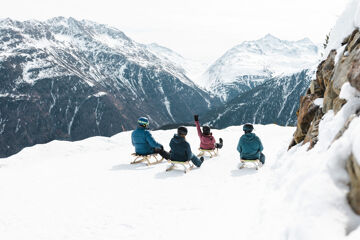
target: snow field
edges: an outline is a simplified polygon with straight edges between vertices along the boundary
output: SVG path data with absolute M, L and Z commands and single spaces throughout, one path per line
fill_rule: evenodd
M 289 142 L 293 128 L 284 128 L 273 125 L 256 127 L 256 133 L 262 138 L 269 164 L 258 171 L 251 169 L 238 170 L 239 158 L 236 149 L 237 142 L 242 132 L 240 127 L 233 127 L 219 131 L 213 131 L 216 138 L 223 137 L 225 145 L 217 158 L 206 159 L 202 167 L 185 174 L 181 171 L 164 172 L 168 164 L 164 163 L 148 167 L 142 164 L 130 165 L 133 148 L 130 144 L 130 132 L 121 133 L 111 138 L 95 137 L 76 142 L 68 142 L 54 141 L 48 144 L 40 145 L 25 149 L 17 155 L 1 160 L 0 177 L 0 239 L 7 239 L 169 239 L 198 238 L 206 239 L 236 239 L 240 236 L 250 238 L 257 231 L 261 217 L 258 210 L 267 187 L 266 177 L 269 173 L 275 155 L 271 155 L 271 150 L 277 151 Z M 175 130 L 154 131 L 153 136 L 168 149 L 168 144 Z M 199 142 L 195 128 L 190 128 L 188 138 L 195 153 Z M 279 138 L 276 142 L 270 137 L 276 131 Z
M 352 212 L 346 201 L 347 183 L 348 179 L 343 160 L 351 147 L 358 145 L 349 143 L 348 134 L 356 138 L 355 134 L 348 132 L 328 149 L 331 139 L 323 129 L 340 127 L 339 119 L 346 111 L 346 107 L 335 116 L 328 114 L 320 126 L 322 134 L 318 145 L 312 151 L 306 151 L 308 145 L 296 146 L 287 152 L 286 150 L 294 131 L 293 127 L 282 127 L 274 125 L 255 125 L 255 132 L 262 140 L 266 157 L 266 165 L 259 170 L 249 169 L 238 170 L 239 156 L 236 150 L 238 140 L 242 133 L 242 127 L 238 126 L 220 130 L 213 130 L 215 138 L 224 138 L 224 146 L 219 156 L 211 159 L 207 158 L 201 168 L 196 168 L 185 175 L 182 170 L 165 172 L 169 164 L 163 163 L 148 167 L 144 164 L 130 165 L 132 149 L 130 138 L 131 132 L 120 133 L 110 138 L 102 137 L 95 137 L 76 142 L 65 142 L 57 141 L 28 148 L 9 158 L 0 160 L 0 239 L 12 240 L 17 239 L 77 239 L 196 239 L 245 239 L 304 240 L 324 238 L 332 240 L 348 239 L 352 240 L 359 239 L 360 232 L 359 228 L 360 218 Z M 152 131 L 155 139 L 161 143 L 169 150 L 168 143 L 176 130 Z M 191 127 L 187 138 L 195 154 L 200 143 L 195 128 Z M 351 128 L 355 126 L 360 121 L 355 121 Z

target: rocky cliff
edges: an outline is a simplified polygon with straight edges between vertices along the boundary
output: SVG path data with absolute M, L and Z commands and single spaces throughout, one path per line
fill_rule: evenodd
M 333 141 L 334 142 L 341 138 L 348 129 L 350 125 L 360 118 L 360 104 L 359 100 L 360 86 L 360 32 L 358 28 L 355 28 L 352 33 L 343 39 L 340 46 L 336 49 L 330 49 L 327 58 L 320 63 L 317 69 L 316 77 L 311 83 L 306 95 L 301 98 L 300 103 L 300 107 L 297 113 L 297 127 L 292 141 L 289 147 L 290 148 L 297 144 L 309 144 L 309 149 L 314 148 L 318 142 L 319 136 L 319 124 L 326 120 L 327 114 L 333 114 L 336 116 L 341 111 L 339 121 L 342 126 L 339 130 L 335 128 L 329 131 L 337 131 Z M 346 166 L 349 176 L 349 184 L 350 190 L 348 196 L 348 200 L 351 206 L 356 213 L 360 214 L 360 167 L 359 165 L 360 159 L 356 159 L 356 155 L 353 148 L 352 152 L 348 152 Z

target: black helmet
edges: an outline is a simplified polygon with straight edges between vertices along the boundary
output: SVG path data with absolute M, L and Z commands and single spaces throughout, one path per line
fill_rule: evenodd
M 177 130 L 178 135 L 181 135 L 186 136 L 188 131 L 186 127 L 182 126 L 180 126 Z
M 251 133 L 252 132 L 254 128 L 252 124 L 248 123 L 247 123 L 243 125 L 243 131 L 247 133 Z
M 202 125 L 203 134 L 208 135 L 210 135 L 210 127 L 206 125 L 204 125 L 203 127 Z

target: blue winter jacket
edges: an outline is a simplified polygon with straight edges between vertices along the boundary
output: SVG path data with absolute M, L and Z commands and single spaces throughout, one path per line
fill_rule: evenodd
M 160 148 L 163 146 L 162 145 L 155 141 L 151 134 L 149 130 L 148 130 L 143 127 L 138 127 L 137 129 L 133 131 L 131 136 L 132 138 L 132 143 L 134 147 L 135 145 L 135 152 L 138 154 L 145 155 L 154 153 L 154 148 Z
M 253 133 L 244 133 L 246 134 L 242 135 L 240 139 L 238 144 L 237 149 L 240 154 L 241 159 L 260 159 L 260 155 L 263 150 L 263 147 L 261 142 L 259 138 Z
M 171 140 L 169 145 L 170 145 L 171 150 L 170 154 L 170 158 L 171 160 L 184 162 L 190 160 L 192 157 L 192 152 L 189 144 L 185 139 L 185 138 L 175 134 L 173 138 Z

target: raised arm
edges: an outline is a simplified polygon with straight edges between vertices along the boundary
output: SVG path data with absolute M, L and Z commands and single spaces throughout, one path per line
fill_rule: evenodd
M 202 133 L 198 119 L 198 115 L 194 115 L 194 118 L 197 130 L 198 135 L 201 139 Z

